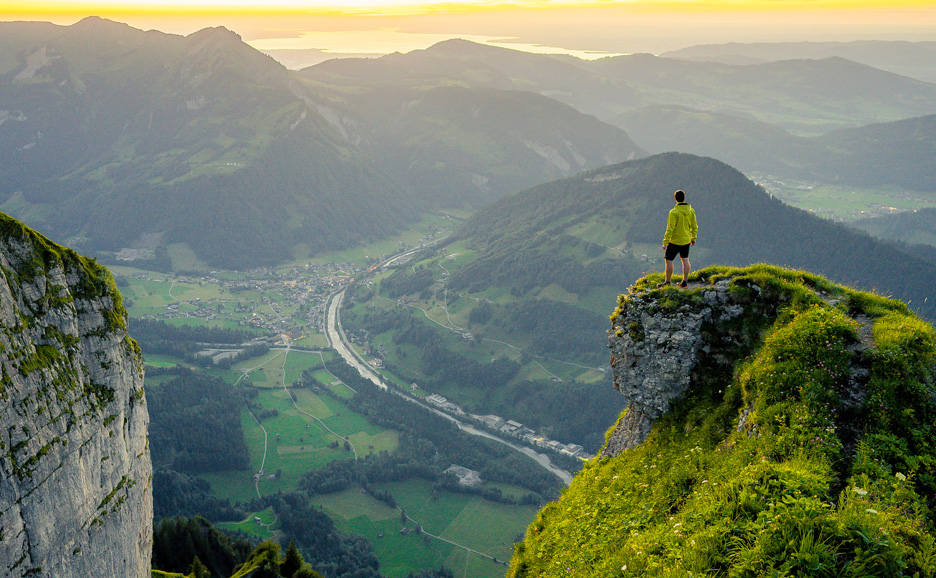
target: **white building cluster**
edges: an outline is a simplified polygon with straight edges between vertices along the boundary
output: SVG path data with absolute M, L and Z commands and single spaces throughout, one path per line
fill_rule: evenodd
M 583 460 L 590 460 L 593 456 L 585 452 L 583 447 L 577 444 L 565 444 L 536 433 L 533 429 L 513 420 L 508 420 L 496 415 L 488 415 L 482 416 L 472 415 L 475 419 L 491 430 L 520 439 L 532 446 L 544 449 L 548 449 L 572 457 L 577 457 Z

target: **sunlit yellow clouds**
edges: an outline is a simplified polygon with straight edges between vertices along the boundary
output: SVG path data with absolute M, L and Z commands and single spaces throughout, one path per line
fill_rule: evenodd
M 368 14 L 373 15 L 422 12 L 453 12 L 526 9 L 583 9 L 616 7 L 623 10 L 639 12 L 662 12 L 757 11 L 801 11 L 924 8 L 932 7 L 934 2 L 925 0 L 761 0 L 754 2 L 747 0 L 475 0 L 456 0 L 436 2 L 425 0 L 274 0 L 268 3 L 257 0 L 196 0 L 187 2 L 182 0 L 48 0 L 6 1 L 0 0 L 0 13 L 9 14 L 19 13 L 48 14 L 81 12 L 90 13 L 136 13 L 147 12 L 163 15 L 167 13 L 188 14 L 200 12 L 210 13 L 227 12 L 277 13 L 290 12 L 313 12 L 325 14 Z
M 453 0 L 442 2 L 423 0 L 357 0 L 344 2 L 331 0 L 219 0 L 33 0 L 14 2 L 0 0 L 0 20 L 43 20 L 69 25 L 88 15 L 98 15 L 142 28 L 185 34 L 210 26 L 225 26 L 240 34 L 248 43 L 263 50 L 313 48 L 335 53 L 384 53 L 425 48 L 438 41 L 455 37 L 539 52 L 560 52 L 582 56 L 643 51 L 657 53 L 694 44 L 722 42 L 883 39 L 936 40 L 936 1 L 910 0 L 659 0 L 546 0 Z

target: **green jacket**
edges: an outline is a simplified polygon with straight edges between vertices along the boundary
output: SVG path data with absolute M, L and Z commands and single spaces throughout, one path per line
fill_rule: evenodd
M 698 230 L 695 213 L 693 209 L 688 203 L 683 202 L 678 204 L 669 212 L 665 234 L 663 240 L 664 245 L 672 244 L 681 245 L 686 245 L 695 242 Z

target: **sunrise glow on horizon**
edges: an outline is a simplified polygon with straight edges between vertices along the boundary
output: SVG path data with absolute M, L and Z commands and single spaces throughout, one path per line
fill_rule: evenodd
M 185 14 L 250 13 L 254 14 L 305 13 L 359 15 L 410 14 L 416 13 L 496 11 L 500 10 L 613 9 L 636 13 L 761 12 L 792 11 L 802 12 L 876 10 L 890 11 L 934 8 L 932 2 L 924 0 L 763 0 L 754 2 L 743 0 L 621 0 L 613 1 L 591 0 L 456 0 L 435 2 L 428 0 L 357 0 L 345 2 L 333 0 L 275 0 L 268 2 L 253 0 L 197 0 L 190 2 L 179 0 L 54 0 L 6 1 L 0 0 L 0 16 L 18 14 L 128 13 L 160 15 Z
M 0 2 L 0 21 L 41 20 L 68 26 L 87 16 L 99 16 L 141 28 L 186 35 L 206 27 L 224 26 L 240 34 L 245 41 L 261 50 L 316 49 L 327 53 L 382 54 L 420 49 L 452 37 L 531 52 L 560 53 L 585 58 L 640 51 L 657 53 L 694 44 L 726 42 L 849 40 L 863 39 L 898 40 L 936 40 L 936 4 L 919 0 L 769 0 L 756 2 L 741 0 L 635 0 L 613 1 L 589 0 L 459 0 L 440 2 L 421 0 L 358 0 L 346 3 L 333 0 L 273 0 L 266 4 L 255 0 L 93 0 L 31 0 L 27 2 Z

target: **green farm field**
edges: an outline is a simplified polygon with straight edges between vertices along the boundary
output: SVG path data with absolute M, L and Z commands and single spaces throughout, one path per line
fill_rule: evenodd
M 275 514 L 272 508 L 267 509 L 249 514 L 242 522 L 228 522 L 216 523 L 219 528 L 227 530 L 240 531 L 259 541 L 274 539 L 278 536 L 279 524 Z M 255 518 L 259 518 L 258 522 Z
M 320 348 L 324 348 L 328 347 L 328 341 L 326 336 L 321 333 L 309 333 L 304 335 L 299 339 L 295 340 L 293 344 L 301 347 Z
M 408 516 L 407 524 L 402 523 L 400 510 L 386 505 L 354 488 L 340 493 L 313 497 L 313 502 L 324 509 L 343 530 L 361 534 L 372 541 L 381 564 L 381 573 L 391 578 L 402 578 L 415 568 L 430 568 L 446 565 L 457 575 L 472 578 L 493 578 L 505 575 L 505 567 L 466 549 L 471 549 L 504 561 L 509 560 L 514 541 L 520 538 L 535 514 L 535 508 L 524 506 L 508 506 L 487 501 L 480 497 L 446 492 L 434 492 L 430 483 L 420 479 L 377 485 L 382 489 L 389 490 Z M 402 528 L 414 529 L 416 521 L 427 531 L 443 540 L 412 533 L 400 534 Z M 496 518 L 497 524 L 489 523 Z
M 381 574 L 390 578 L 403 578 L 416 568 L 438 568 L 451 554 L 454 546 L 411 533 L 401 534 L 402 524 L 400 511 L 390 507 L 365 494 L 358 487 L 339 493 L 312 497 L 313 503 L 325 511 L 342 531 L 359 534 L 371 541 L 379 561 Z M 411 531 L 415 527 L 411 522 L 405 526 Z
M 277 416 L 262 420 L 262 428 L 248 412 L 241 419 L 251 459 L 251 471 L 256 472 L 263 468 L 264 476 L 260 483 L 260 489 L 263 494 L 296 488 L 299 479 L 304 473 L 321 467 L 334 459 L 351 459 L 356 451 L 359 457 L 384 450 L 393 451 L 398 445 L 398 433 L 374 426 L 352 411 L 343 403 L 331 397 L 317 395 L 307 390 L 291 388 L 289 392 L 280 389 L 261 391 L 256 401 L 267 410 L 276 410 Z M 346 451 L 343 446 L 346 438 L 355 451 Z M 267 478 L 277 471 L 281 471 L 281 477 L 273 480 Z M 295 395 L 295 406 L 289 395 Z M 266 454 L 264 458 L 264 438 L 266 442 Z M 338 448 L 330 447 L 337 442 Z
M 145 364 L 154 367 L 172 367 L 177 365 L 184 364 L 180 359 L 169 355 L 157 354 L 152 354 L 143 352 Z
M 281 349 L 271 350 L 261 357 L 249 359 L 232 366 L 232 374 L 239 375 L 246 373 L 253 387 L 275 389 L 283 386 L 283 365 L 285 350 Z
M 936 200 L 931 193 L 913 192 L 887 188 L 869 189 L 853 187 L 843 187 L 786 181 L 781 185 L 774 183 L 764 183 L 765 188 L 780 198 L 787 204 L 812 212 L 820 216 L 846 222 L 864 218 L 928 207 L 936 207 Z
M 249 471 L 234 471 L 201 475 L 211 484 L 214 495 L 235 500 L 246 500 L 257 496 L 295 489 L 304 473 L 323 467 L 328 462 L 339 459 L 353 459 L 355 452 L 360 457 L 382 451 L 393 452 L 399 444 L 398 432 L 372 425 L 362 416 L 349 409 L 345 403 L 330 396 L 317 394 L 307 389 L 295 388 L 283 389 L 281 382 L 278 387 L 261 388 L 253 401 L 268 411 L 275 411 L 276 415 L 259 421 L 245 407 L 241 414 L 241 423 L 250 459 Z M 255 487 L 253 475 L 262 470 L 263 474 Z M 344 450 L 345 441 L 349 443 L 353 450 Z

